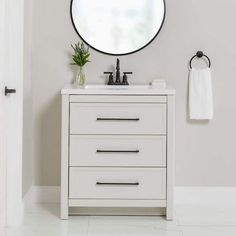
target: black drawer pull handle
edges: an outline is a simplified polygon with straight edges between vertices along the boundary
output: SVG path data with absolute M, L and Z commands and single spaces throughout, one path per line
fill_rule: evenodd
M 141 119 L 137 118 L 97 118 L 97 121 L 138 121 Z
M 138 153 L 141 151 L 137 150 L 98 150 L 95 152 L 100 153 Z
M 127 183 L 123 183 L 115 182 L 116 183 L 108 182 L 97 182 L 96 185 L 118 185 L 123 186 L 121 185 L 128 186 L 138 186 L 139 184 L 139 182 L 128 183 L 127 181 Z

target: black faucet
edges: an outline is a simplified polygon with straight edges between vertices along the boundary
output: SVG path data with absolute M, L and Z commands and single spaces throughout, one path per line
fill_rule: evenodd
M 120 61 L 117 57 L 116 66 L 116 79 L 115 84 L 120 85 L 121 84 L 120 77 Z
M 104 74 L 109 74 L 109 78 L 108 85 L 129 85 L 127 78 L 127 74 L 134 74 L 131 72 L 124 72 L 123 79 L 122 83 L 121 81 L 120 74 L 120 61 L 117 57 L 116 68 L 116 78 L 114 82 L 113 77 L 113 72 L 104 72 Z

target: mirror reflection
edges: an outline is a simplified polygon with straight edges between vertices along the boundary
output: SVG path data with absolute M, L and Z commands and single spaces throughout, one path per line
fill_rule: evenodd
M 72 0 L 71 9 L 71 14 L 74 25 L 77 32 L 84 41 L 96 50 L 109 54 L 119 55 L 131 53 L 141 49 L 153 40 L 158 33 L 163 23 L 165 14 L 165 5 L 164 0 L 101 0 L 97 1 L 91 0 Z

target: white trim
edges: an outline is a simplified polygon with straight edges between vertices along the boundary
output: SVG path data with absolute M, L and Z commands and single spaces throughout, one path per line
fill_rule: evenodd
M 117 208 L 124 207 L 130 207 L 128 208 L 135 207 L 147 207 L 145 208 L 154 207 L 166 207 L 166 200 L 132 200 L 124 200 L 118 199 L 120 200 L 103 199 L 99 199 L 99 201 L 95 199 L 70 199 L 69 202 L 69 206 L 72 207 L 119 207 Z
M 235 205 L 236 201 L 236 187 L 176 187 L 175 190 L 175 204 L 182 205 L 182 204 L 189 205 L 187 204 L 204 205 L 213 205 L 217 204 L 226 205 Z
M 1 95 L 0 100 L 4 97 L 4 121 L 5 119 L 3 141 L 0 141 L 4 146 L 4 153 L 0 153 L 4 159 L 0 164 L 3 168 L 5 165 L 5 169 L 1 171 L 1 181 L 0 186 L 5 193 L 1 193 L 1 201 L 5 202 L 5 206 L 1 208 L 0 214 L 4 214 L 0 218 L 8 226 L 15 226 L 21 224 L 23 217 L 22 184 L 22 138 L 23 98 L 22 91 L 23 93 L 23 43 L 24 21 L 24 0 L 1 0 L 1 13 L 4 13 L 1 16 L 1 35 L 3 35 L 0 39 L 1 55 L 4 59 L 1 63 L 1 80 Z M 16 89 L 17 93 L 11 96 L 7 97 L 3 95 L 4 86 L 8 86 Z M 5 172 L 5 179 L 2 175 L 3 171 Z
M 6 158 L 5 149 L 5 140 L 3 135 L 1 133 L 0 135 L 0 189 L 1 187 L 0 192 L 0 228 L 4 227 L 6 224 L 6 161 L 5 156 Z M 0 128 L 0 132 L 2 131 Z
M 167 112 L 167 176 L 167 200 L 166 215 L 166 219 L 169 220 L 173 220 L 174 216 L 174 196 L 175 176 L 175 96 L 171 95 L 168 95 Z
M 6 225 L 6 165 L 6 117 L 5 108 L 6 104 L 2 89 L 4 88 L 5 82 L 4 77 L 5 79 L 5 60 L 4 56 L 5 52 L 5 39 L 6 25 L 5 20 L 6 22 L 6 15 L 5 17 L 6 12 L 5 7 L 6 9 L 6 1 L 0 1 L 0 55 L 1 53 L 0 62 L 0 86 L 1 90 L 0 97 L 0 228 Z
M 61 190 L 60 194 L 61 202 L 61 209 L 60 216 L 61 214 L 61 219 L 68 219 L 68 190 L 69 176 L 68 165 L 69 141 L 69 128 L 68 130 L 69 124 L 69 100 L 70 96 L 68 95 L 62 95 L 62 99 L 61 122 L 61 169 Z

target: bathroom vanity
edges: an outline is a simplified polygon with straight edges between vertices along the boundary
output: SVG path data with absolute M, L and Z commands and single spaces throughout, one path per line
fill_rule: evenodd
M 69 208 L 101 208 L 116 209 L 146 209 L 148 215 L 149 209 L 157 209 L 157 214 L 166 214 L 166 219 L 173 219 L 174 160 L 175 98 L 175 90 L 168 88 L 161 90 L 154 89 L 150 86 L 136 86 L 118 87 L 93 85 L 82 88 L 77 88 L 70 85 L 61 90 L 62 95 L 61 170 L 61 219 L 68 219 Z

